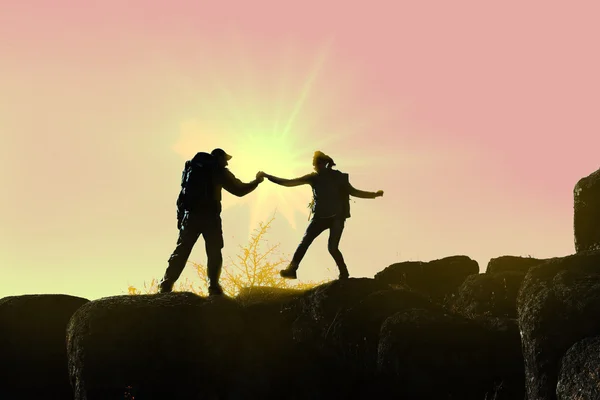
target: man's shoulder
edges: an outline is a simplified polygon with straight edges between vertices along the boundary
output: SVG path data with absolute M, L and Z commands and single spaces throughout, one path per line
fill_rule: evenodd
M 234 175 L 228 168 L 224 167 L 215 166 L 213 169 L 215 173 L 221 176 L 229 178 L 233 178 L 235 177 Z
M 189 161 L 194 164 L 197 165 L 202 165 L 202 166 L 214 164 L 216 161 L 214 157 L 210 154 L 203 152 L 199 152 L 190 160 Z
M 222 181 L 230 179 L 225 170 L 217 165 L 212 163 L 207 163 L 198 165 L 196 166 L 200 170 L 206 171 L 204 172 L 209 175 L 213 181 Z

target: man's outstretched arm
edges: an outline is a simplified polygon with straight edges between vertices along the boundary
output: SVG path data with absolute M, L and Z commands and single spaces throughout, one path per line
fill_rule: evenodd
M 355 197 L 372 199 L 378 197 L 383 196 L 383 191 L 381 190 L 377 192 L 375 192 L 363 191 L 355 188 L 349 183 L 348 182 L 349 194 Z
M 259 183 L 263 182 L 263 178 L 259 178 L 259 177 L 251 182 L 245 183 L 238 179 L 232 172 L 225 168 L 223 176 L 223 188 L 233 195 L 240 197 L 244 196 L 250 193 L 255 190 Z
M 313 174 L 309 174 L 298 178 L 292 179 L 286 179 L 273 176 L 274 175 L 264 174 L 270 181 L 279 185 L 287 187 L 291 187 L 298 186 L 306 184 L 310 184 Z

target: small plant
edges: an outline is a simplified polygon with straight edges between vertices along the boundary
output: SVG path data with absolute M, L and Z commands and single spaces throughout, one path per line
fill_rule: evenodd
M 275 218 L 275 214 L 265 223 L 261 222 L 251 235 L 248 243 L 244 246 L 240 245 L 240 251 L 235 260 L 229 257 L 224 264 L 220 281 L 224 291 L 229 296 L 235 296 L 244 288 L 269 287 L 304 290 L 326 282 L 326 280 L 318 282 L 307 282 L 303 283 L 282 278 L 279 274 L 280 269 L 286 266 L 289 260 L 281 256 L 278 251 L 280 244 L 270 245 L 266 237 L 272 222 Z M 173 291 L 189 291 L 201 296 L 206 296 L 208 292 L 208 278 L 206 268 L 204 264 L 188 261 L 188 264 L 192 265 L 199 279 L 198 283 L 192 282 L 188 279 L 177 283 Z M 148 285 L 145 281 L 142 290 L 132 286 L 128 286 L 128 294 L 133 295 L 157 293 L 159 280 L 153 278 Z M 262 245 L 267 245 L 265 249 Z

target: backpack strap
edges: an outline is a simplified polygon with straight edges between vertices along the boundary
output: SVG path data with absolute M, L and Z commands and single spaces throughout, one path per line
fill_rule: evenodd
M 191 160 L 187 160 L 189 161 L 186 161 L 185 166 L 182 172 L 181 183 L 181 187 L 184 188 L 186 181 L 187 183 L 189 173 L 191 166 Z
M 314 196 L 311 201 L 308 205 L 309 210 L 310 210 L 308 218 L 309 221 L 313 213 L 314 205 Z

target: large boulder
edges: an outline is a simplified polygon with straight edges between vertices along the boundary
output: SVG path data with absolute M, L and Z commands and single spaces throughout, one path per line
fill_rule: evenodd
M 600 170 L 598 170 L 588 176 L 583 178 L 578 181 L 574 188 L 574 235 L 576 252 L 591 250 L 600 250 Z
M 532 266 L 538 265 L 546 261 L 546 259 L 539 259 L 530 257 L 508 256 L 500 256 L 489 260 L 485 273 L 497 273 L 510 271 L 526 273 Z
M 122 399 L 125 392 L 131 397 L 145 399 L 212 399 L 232 395 L 232 388 L 239 388 L 232 379 L 239 375 L 244 325 L 240 305 L 228 297 L 203 298 L 191 293 L 175 293 L 165 294 L 108 297 L 90 302 L 79 308 L 70 321 L 67 333 L 67 345 L 70 377 L 76 400 L 99 400 Z
M 516 301 L 518 293 L 525 276 L 525 272 L 513 271 L 504 271 L 496 273 L 486 273 L 468 276 L 460 287 L 456 298 L 452 301 L 451 306 L 452 311 L 468 317 L 483 316 L 505 317 L 513 319 L 517 317 L 516 305 Z
M 239 386 L 238 392 L 243 394 L 240 398 L 257 399 L 311 399 L 312 389 L 307 383 L 315 380 L 312 376 L 313 366 L 317 361 L 311 359 L 311 354 L 306 352 L 293 340 L 292 327 L 297 316 L 296 309 L 291 304 L 303 295 L 304 291 L 300 290 L 261 287 L 242 290 L 236 299 L 244 308 L 243 313 L 245 328 L 244 336 L 238 339 L 243 342 L 244 350 L 240 355 L 240 360 L 244 368 L 235 383 Z
M 544 263 L 530 269 L 524 280 L 517 302 L 519 325 L 521 330 L 528 396 L 528 400 L 556 400 L 556 389 L 561 359 L 572 345 L 586 337 L 600 335 L 600 259 L 600 252 L 591 251 L 578 253 L 570 256 L 551 259 Z
M 453 256 L 427 262 L 413 261 L 396 263 L 391 265 L 375 275 L 375 279 L 388 284 L 399 285 L 406 285 L 425 294 L 436 300 L 440 301 L 456 292 L 467 276 L 479 273 L 479 267 L 477 262 L 466 256 Z
M 293 338 L 306 358 L 312 361 L 304 368 L 308 369 L 301 375 L 305 377 L 304 384 L 311 395 L 304 398 L 319 399 L 328 399 L 334 396 L 346 399 L 354 389 L 349 381 L 344 368 L 339 363 L 338 355 L 329 344 L 329 340 L 333 326 L 343 313 L 356 305 L 371 294 L 389 289 L 389 285 L 373 279 L 363 278 L 351 278 L 346 280 L 338 280 L 326 283 L 309 290 L 296 302 L 289 306 L 288 312 L 297 316 L 293 323 L 292 330 Z
M 425 309 L 410 309 L 393 315 L 384 322 L 381 329 L 378 352 L 378 367 L 381 374 L 387 377 L 387 381 L 394 383 L 388 386 L 389 398 L 426 399 L 448 399 L 481 400 L 486 398 L 507 399 L 523 398 L 524 392 L 523 368 L 518 327 L 514 321 L 499 319 L 473 320 L 458 316 Z
M 377 363 L 379 336 L 382 324 L 389 317 L 398 312 L 413 308 L 422 308 L 441 311 L 441 306 L 434 304 L 426 297 L 419 293 L 405 288 L 380 291 L 370 294 L 354 306 L 340 313 L 338 318 L 332 323 L 326 342 L 329 348 L 334 352 L 335 364 L 336 369 L 343 372 L 353 386 L 352 391 L 360 390 L 372 393 L 378 389 L 385 390 L 384 382 L 379 380 L 377 375 Z
M 562 359 L 557 388 L 557 396 L 559 400 L 569 400 L 573 399 L 584 400 L 593 400 L 600 399 L 600 335 L 592 338 L 587 338 L 578 342 L 570 348 Z
M 325 344 L 325 339 L 328 335 L 332 323 L 339 318 L 340 314 L 357 304 L 370 294 L 391 288 L 385 283 L 377 280 L 366 278 L 351 278 L 344 280 L 336 280 L 320 285 L 305 292 L 299 300 L 292 305 L 298 316 L 294 324 L 293 332 L 295 341 L 313 344 L 315 347 L 322 348 Z
M 73 395 L 68 376 L 66 342 L 66 328 L 69 320 L 76 310 L 89 301 L 85 298 L 56 294 L 11 296 L 0 299 L 0 394 L 3 399 L 35 399 L 50 398 L 60 400 L 72 399 Z

